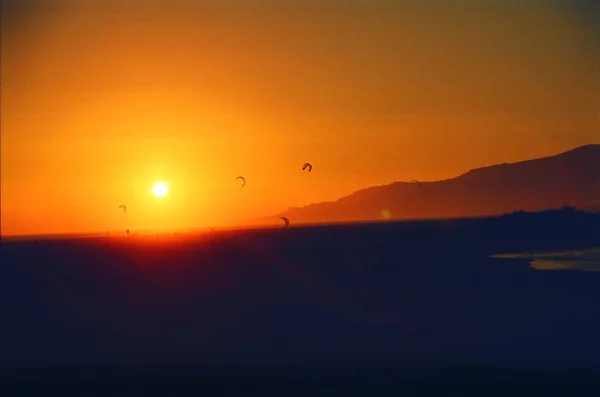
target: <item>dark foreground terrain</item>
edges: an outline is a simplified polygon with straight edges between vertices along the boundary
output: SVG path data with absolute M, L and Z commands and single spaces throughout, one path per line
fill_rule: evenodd
M 488 255 L 522 251 L 579 249 L 600 246 L 600 215 L 567 210 L 542 213 L 517 213 L 499 218 L 290 228 L 155 237 L 107 238 L 2 243 L 0 273 L 0 395 L 67 395 L 195 395 L 202 390 L 224 395 L 359 395 L 366 391 L 380 395 L 525 395 L 599 395 L 596 387 L 600 378 L 600 272 L 536 271 L 525 260 L 493 259 Z

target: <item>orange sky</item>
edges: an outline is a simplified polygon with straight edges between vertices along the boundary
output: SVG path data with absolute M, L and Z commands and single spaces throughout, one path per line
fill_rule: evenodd
M 5 2 L 2 18 L 1 219 L 2 234 L 40 233 L 214 226 L 277 213 L 293 206 L 334 199 L 364 187 L 400 180 L 437 180 L 455 176 L 471 168 L 555 154 L 587 143 L 600 143 L 600 58 L 600 29 L 592 22 L 598 18 L 579 1 L 458 1 L 453 3 L 438 1 L 279 0 L 237 1 L 148 0 L 144 1 L 14 0 Z M 170 195 L 160 200 L 151 195 L 152 182 L 164 179 L 170 186 Z M 244 190 L 233 179 L 242 174 L 248 181 Z M 315 167 L 310 174 L 300 171 L 307 160 Z M 125 215 L 116 208 L 123 203 L 129 206 Z

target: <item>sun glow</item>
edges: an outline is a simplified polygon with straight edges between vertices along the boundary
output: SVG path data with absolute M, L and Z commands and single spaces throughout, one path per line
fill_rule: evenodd
M 152 189 L 153 194 L 158 197 L 162 197 L 166 196 L 168 192 L 168 188 L 166 184 L 161 182 L 156 182 L 158 183 L 155 183 Z

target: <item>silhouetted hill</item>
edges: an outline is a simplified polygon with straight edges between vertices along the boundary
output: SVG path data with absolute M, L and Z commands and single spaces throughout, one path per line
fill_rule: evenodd
M 288 217 L 294 223 L 340 222 L 385 219 L 426 218 L 448 218 L 498 215 L 518 210 L 537 211 L 571 206 L 581 209 L 600 208 L 600 145 L 586 145 L 554 156 L 508 164 L 501 164 L 472 170 L 455 178 L 441 181 L 416 183 L 404 182 L 395 182 L 389 185 L 366 188 L 332 202 L 324 202 L 292 208 L 279 215 Z

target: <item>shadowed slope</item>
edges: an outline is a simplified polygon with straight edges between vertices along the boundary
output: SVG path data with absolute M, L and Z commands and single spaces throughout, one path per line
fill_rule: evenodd
M 453 179 L 434 182 L 396 182 L 389 185 L 366 188 L 333 202 L 318 203 L 299 208 L 292 208 L 280 215 L 288 217 L 292 224 L 307 223 L 355 221 L 383 219 L 464 217 L 495 215 L 511 212 L 518 209 L 529 211 L 539 211 L 566 206 L 581 208 L 598 208 L 600 202 L 600 145 L 588 145 L 554 156 L 509 164 L 502 164 L 472 170 Z

